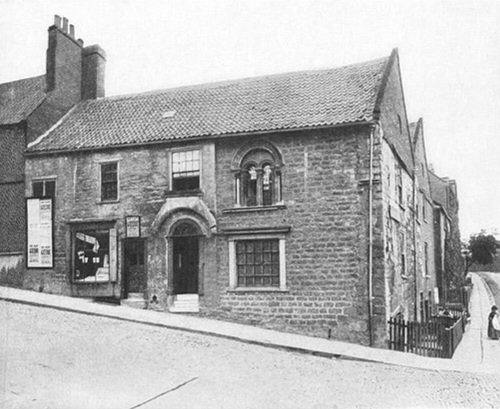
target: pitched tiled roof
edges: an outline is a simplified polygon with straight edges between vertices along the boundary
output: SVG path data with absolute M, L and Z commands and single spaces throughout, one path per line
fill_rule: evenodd
M 11 124 L 17 123 L 23 120 L 32 113 L 35 108 L 38 107 L 45 97 L 45 75 L 0 84 L 0 125 Z
M 76 106 L 60 123 L 30 147 L 28 151 L 61 151 L 182 139 L 196 137 L 334 125 L 353 123 L 372 119 L 376 96 L 389 57 L 334 69 L 291 73 L 190 87 L 184 87 L 155 92 L 85 101 Z
M 447 209 L 447 186 L 448 186 L 447 182 L 432 172 L 429 172 L 429 179 L 431 187 L 432 199 L 444 208 Z

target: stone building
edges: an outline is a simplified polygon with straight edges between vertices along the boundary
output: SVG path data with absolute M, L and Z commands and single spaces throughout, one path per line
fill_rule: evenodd
M 410 124 L 410 128 L 412 132 L 413 138 L 415 165 L 415 195 L 416 257 L 417 263 L 416 277 L 417 281 L 415 298 L 418 306 L 417 319 L 424 321 L 432 314 L 433 306 L 440 302 L 439 295 L 443 294 L 442 284 L 436 276 L 435 253 L 436 246 L 434 241 L 435 237 L 434 212 L 434 204 L 431 191 L 430 172 L 428 166 L 425 144 L 424 134 L 423 119 L 421 118 L 415 123 Z
M 461 244 L 458 213 L 459 207 L 456 182 L 446 177 L 442 178 L 438 176 L 433 172 L 429 172 L 434 206 L 434 214 L 435 254 L 436 275 L 441 293 L 440 295 L 443 301 L 455 301 L 452 296 L 457 293 L 448 291 L 463 286 L 464 274 L 464 262 L 461 252 Z
M 334 69 L 286 74 L 86 101 L 77 104 L 60 122 L 30 145 L 26 157 L 26 197 L 33 196 L 36 181 L 55 180 L 54 229 L 54 268 L 26 270 L 25 287 L 75 296 L 113 297 L 173 312 L 189 311 L 268 327 L 384 347 L 387 319 L 394 314 L 415 315 L 415 258 L 412 143 L 405 108 L 397 50 L 390 57 Z
M 49 30 L 47 75 L 40 77 L 40 102 L 31 91 L 30 107 L 67 102 L 55 116 L 38 114 L 44 124 L 28 135 L 17 152 L 20 170 L 16 175 L 24 212 L 30 221 L 18 247 L 19 260 L 25 257 L 27 267 L 18 272 L 16 285 L 29 289 L 81 297 L 112 298 L 124 304 L 172 312 L 188 312 L 282 330 L 383 347 L 387 336 L 387 320 L 394 315 L 425 321 L 436 302 L 437 270 L 431 260 L 435 258 L 431 194 L 421 119 L 416 125 L 408 125 L 397 50 L 385 58 L 333 69 L 283 74 L 130 95 L 104 98 L 104 52 L 97 46 L 83 48 L 66 23 L 57 21 Z M 50 243 L 43 246 L 40 220 L 45 217 L 45 229 L 50 218 Z M 69 90 L 54 94 L 60 78 L 68 78 Z M 5 205 L 14 213 L 18 199 Z M 45 263 L 35 263 L 44 250 Z M 25 162 L 19 159 L 26 142 Z
M 33 141 L 55 123 L 75 104 L 82 100 L 104 96 L 104 85 L 103 81 L 105 54 L 99 46 L 83 47 L 83 41 L 75 38 L 74 26 L 68 24 L 68 19 L 56 16 L 54 25 L 48 28 L 48 45 L 46 61 L 46 74 L 11 82 L 0 84 L 0 209 L 0 284 L 23 285 L 24 256 L 26 247 L 25 238 L 26 233 L 25 206 L 24 151 L 28 143 Z M 40 196 L 55 196 L 55 182 L 51 180 L 39 181 L 33 180 L 34 186 L 33 194 Z

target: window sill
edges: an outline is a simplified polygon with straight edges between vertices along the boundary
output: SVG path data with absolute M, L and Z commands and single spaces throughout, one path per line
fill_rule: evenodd
M 264 293 L 288 293 L 290 289 L 286 288 L 282 289 L 283 288 L 275 287 L 238 287 L 236 288 L 231 288 L 227 289 L 228 294 L 229 293 L 257 293 L 255 292 Z
M 174 190 L 166 191 L 165 194 L 166 197 L 176 197 L 195 196 L 203 196 L 203 192 L 201 190 L 197 189 L 195 190 L 176 191 Z
M 286 208 L 286 205 L 282 204 L 275 204 L 277 205 L 257 206 L 252 206 L 246 207 L 244 206 L 240 207 L 236 207 L 224 209 L 222 211 L 223 214 L 228 213 L 234 213 L 253 212 L 272 211 L 284 209 Z
M 120 202 L 119 198 L 114 200 L 102 200 L 97 202 L 97 204 L 101 205 L 102 204 L 115 204 Z
M 107 284 L 111 284 L 115 282 L 113 282 L 108 280 L 104 281 L 105 280 L 93 281 L 83 281 L 73 280 L 72 283 L 74 285 L 86 285 Z

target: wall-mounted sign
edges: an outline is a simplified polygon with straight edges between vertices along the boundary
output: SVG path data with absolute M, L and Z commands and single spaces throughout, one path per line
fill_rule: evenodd
M 126 237 L 129 238 L 136 237 L 140 237 L 141 235 L 141 220 L 140 216 L 127 216 L 126 219 Z
M 53 268 L 53 203 L 52 198 L 28 198 L 26 207 L 27 213 L 27 255 L 26 259 L 28 268 Z

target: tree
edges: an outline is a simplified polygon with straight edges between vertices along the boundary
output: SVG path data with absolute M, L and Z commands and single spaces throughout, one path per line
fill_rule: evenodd
M 469 240 L 466 257 L 466 266 L 465 270 L 466 275 L 470 266 L 475 263 L 482 265 L 491 264 L 494 260 L 494 256 L 499 246 L 499 244 L 493 235 L 489 234 L 479 233 L 481 234 L 471 235 Z

